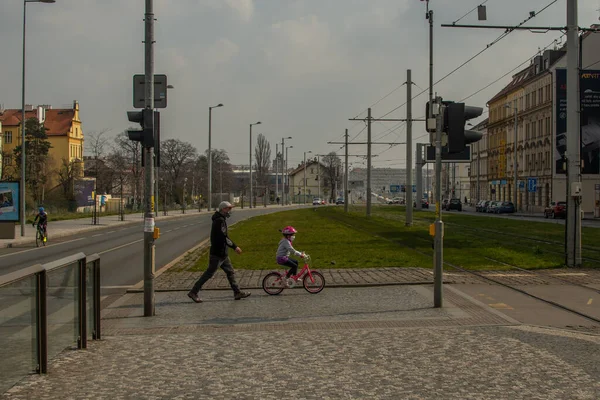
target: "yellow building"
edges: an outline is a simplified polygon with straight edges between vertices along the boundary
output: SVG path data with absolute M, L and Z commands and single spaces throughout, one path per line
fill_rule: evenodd
M 79 115 L 79 103 L 74 100 L 72 108 L 62 109 L 55 109 L 47 105 L 42 105 L 35 108 L 30 105 L 26 105 L 25 119 L 35 118 L 44 124 L 50 145 L 48 164 L 52 171 L 50 175 L 50 188 L 56 185 L 58 172 L 64 161 L 71 162 L 75 160 L 83 160 L 83 146 L 84 138 L 81 121 Z M 5 176 L 9 175 L 11 168 L 14 172 L 14 160 L 13 149 L 21 144 L 22 125 L 21 120 L 22 114 L 21 109 L 0 110 L 1 136 L 2 144 L 3 164 Z M 80 169 L 83 171 L 83 164 Z

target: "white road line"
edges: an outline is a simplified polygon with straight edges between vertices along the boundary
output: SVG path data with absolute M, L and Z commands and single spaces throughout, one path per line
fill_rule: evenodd
M 104 234 L 96 234 L 91 236 L 92 238 L 101 236 Z
M 101 286 L 101 289 L 128 289 L 134 286 L 130 285 L 123 285 L 121 286 Z
M 107 234 L 114 233 L 117 231 L 115 230 L 106 232 Z
M 137 243 L 141 242 L 145 239 L 140 239 L 138 240 L 112 248 L 98 253 L 98 255 L 100 255 L 117 250 L 128 246 Z
M 29 249 L 17 252 L 15 252 L 3 255 L 0 255 L 0 258 L 7 257 L 11 256 L 25 253 L 46 248 L 52 247 L 74 242 L 77 241 L 83 240 L 86 238 L 77 238 L 79 239 L 74 239 L 69 241 L 53 244 L 48 245 L 44 247 L 36 248 Z

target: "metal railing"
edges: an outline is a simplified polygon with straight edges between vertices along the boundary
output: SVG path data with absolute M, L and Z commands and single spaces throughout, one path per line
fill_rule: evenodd
M 24 376 L 32 372 L 44 374 L 48 369 L 48 361 L 67 348 L 86 349 L 88 338 L 96 340 L 101 339 L 100 304 L 100 257 L 96 254 L 88 257 L 82 252 L 44 265 L 38 264 L 0 277 L 0 361 L 0 394 Z

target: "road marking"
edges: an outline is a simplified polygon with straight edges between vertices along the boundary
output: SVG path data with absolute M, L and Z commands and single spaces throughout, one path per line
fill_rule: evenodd
M 557 276 L 586 276 L 589 274 L 583 273 L 555 273 L 550 275 Z
M 114 230 L 112 231 L 105 232 L 108 234 L 117 232 Z
M 587 303 L 587 305 L 591 305 L 593 300 L 593 298 L 590 298 Z
M 132 287 L 132 285 L 124 285 L 120 286 L 101 286 L 101 289 L 128 289 Z
M 500 309 L 513 310 L 513 308 L 508 305 L 504 303 L 496 303 L 494 304 L 489 304 L 489 306 L 496 309 Z
M 92 238 L 101 236 L 104 234 L 96 234 L 91 236 Z
M 81 240 L 83 240 L 86 238 L 78 238 L 69 241 L 52 244 L 48 245 L 44 247 L 37 248 L 33 248 L 17 252 L 7 254 L 3 255 L 0 255 L 0 258 L 21 254 L 50 247 L 57 246 Z
M 110 252 L 126 247 L 130 245 L 144 241 L 144 239 L 141 239 L 125 244 L 109 249 L 98 253 L 96 254 L 101 255 Z

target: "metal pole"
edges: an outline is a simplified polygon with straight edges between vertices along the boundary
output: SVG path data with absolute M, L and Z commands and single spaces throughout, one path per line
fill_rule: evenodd
M 222 172 L 222 161 L 221 159 L 220 166 L 220 200 L 222 203 L 223 199 L 223 189 Z
M 322 176 L 321 172 L 320 155 L 317 155 L 317 160 L 318 166 L 317 164 L 318 172 L 318 198 L 321 199 L 321 180 Z
M 252 208 L 252 203 L 253 205 L 252 199 L 253 195 L 252 168 L 252 124 L 250 124 L 250 134 L 249 155 L 249 159 L 250 179 L 250 191 L 249 208 Z
M 517 100 L 515 100 L 514 114 L 514 177 L 513 200 L 516 211 L 518 207 L 518 202 L 517 198 L 518 194 L 518 164 L 517 160 L 518 138 L 518 115 Z
M 21 145 L 21 180 L 20 184 L 21 186 L 20 191 L 21 201 L 20 214 L 21 236 L 25 236 L 25 211 L 26 203 L 25 199 L 26 195 L 25 161 L 26 157 L 26 130 L 25 107 L 25 76 L 26 44 L 26 6 L 27 2 L 24 0 L 23 23 L 23 42 L 22 65 L 22 121 L 21 138 L 22 136 Z
M 304 152 L 304 185 L 303 183 L 304 189 L 304 199 L 303 204 L 306 204 L 306 152 Z
M 284 168 L 283 161 L 285 145 L 284 146 L 285 138 L 282 138 L 281 151 L 280 164 L 281 162 L 281 176 L 282 180 L 281 187 L 282 192 L 281 195 L 281 205 L 283 206 L 285 202 L 285 187 Z M 279 160 L 278 163 L 279 165 Z
M 407 188 L 406 191 L 407 196 L 406 205 L 406 219 L 405 226 L 413 226 L 413 199 L 412 184 L 413 180 L 412 175 L 412 105 L 412 86 L 411 71 L 410 68 L 407 72 L 407 120 L 406 124 L 407 128 L 406 153 Z
M 366 216 L 369 217 L 371 216 L 371 107 L 368 110 L 368 123 L 367 136 L 368 134 L 367 143 L 368 141 L 367 148 L 367 203 Z
M 276 177 L 275 184 L 276 182 L 274 198 L 276 204 L 279 205 L 279 203 L 277 203 L 278 196 L 281 202 L 281 198 L 279 195 L 279 149 L 279 145 L 280 144 L 276 143 L 276 148 L 275 167 Z
M 153 148 L 146 148 L 145 187 L 145 213 L 144 236 L 144 317 L 152 316 L 155 314 L 154 295 L 155 248 L 153 235 L 154 227 L 154 214 L 153 210 L 152 197 L 154 173 L 154 153 Z M 151 112 L 154 108 L 154 23 L 153 0 L 146 0 L 145 4 L 146 8 L 145 13 L 145 108 Z M 154 133 L 154 118 L 150 118 L 153 127 L 149 127 L 150 131 Z
M 480 141 L 478 141 L 477 144 L 477 182 L 476 195 L 477 203 L 481 200 L 480 197 L 480 157 L 481 159 L 480 152 Z M 517 203 L 515 203 L 515 208 L 517 207 Z
M 415 162 L 416 169 L 416 197 L 415 201 L 419 200 L 417 203 L 417 208 L 419 208 L 421 200 L 423 197 L 423 179 L 422 175 L 423 161 L 423 143 L 416 143 L 416 164 Z
M 284 186 L 284 191 L 287 186 L 286 198 L 286 202 L 289 201 L 289 183 L 288 166 L 288 162 L 289 158 L 288 155 L 288 151 L 289 147 L 286 147 L 285 156 L 285 173 L 284 171 L 286 186 Z
M 345 132 L 345 166 L 344 187 L 344 210 L 347 214 L 348 210 L 348 201 L 349 203 L 348 196 L 348 176 L 349 172 L 348 157 L 348 129 L 346 129 Z
M 441 98 L 437 96 L 436 103 L 438 104 L 439 110 L 436 120 L 436 167 L 435 171 L 436 175 L 436 211 L 435 232 L 434 247 L 435 251 L 434 264 L 434 307 L 439 308 L 443 306 L 443 290 L 442 286 L 443 278 L 443 228 L 441 204 L 442 200 L 441 191 L 442 147 L 442 135 L 443 113 L 443 108 L 441 104 Z
M 577 0 L 567 0 L 567 147 L 566 151 L 567 159 L 567 214 L 566 227 L 567 231 L 566 250 L 566 263 L 568 267 L 580 267 L 582 262 L 581 257 L 581 229 L 580 198 L 573 197 L 572 186 L 575 182 L 581 185 L 580 152 L 580 119 L 579 74 L 578 61 L 579 57 L 578 24 L 578 5 Z
M 209 126 L 208 141 L 209 139 L 208 148 L 208 200 L 207 211 L 211 212 L 212 204 L 212 150 L 211 145 L 212 123 L 212 107 L 209 107 Z

